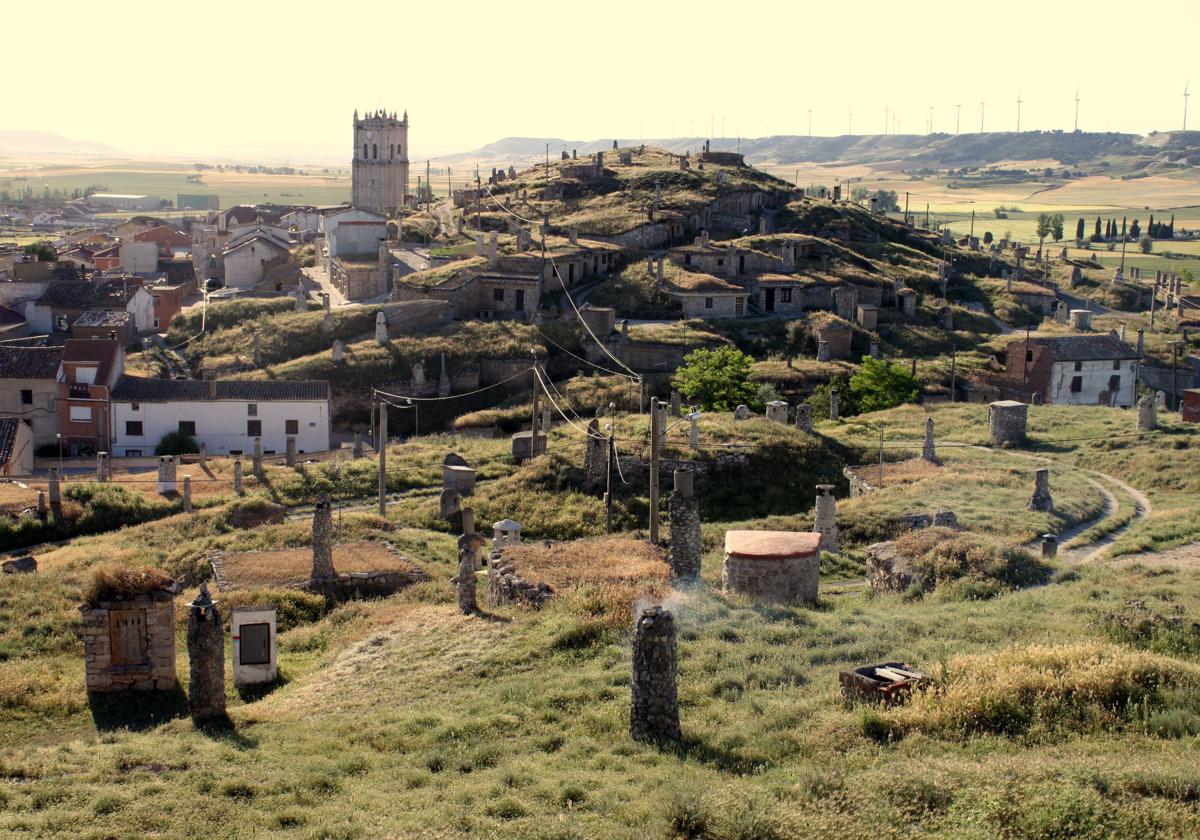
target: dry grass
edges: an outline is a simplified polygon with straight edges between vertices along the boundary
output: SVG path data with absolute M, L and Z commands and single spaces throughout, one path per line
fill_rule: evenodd
M 635 601 L 660 598 L 668 591 L 668 567 L 663 553 L 645 541 L 607 537 L 560 543 L 527 543 L 505 550 L 505 558 L 511 560 L 526 580 L 547 582 L 557 593 L 571 592 L 574 599 L 580 600 L 585 611 L 609 616 L 614 620 L 626 620 Z
M 985 733 L 1014 735 L 1025 733 L 1036 726 L 1077 731 L 1096 731 L 1118 726 L 1140 712 L 1139 706 L 1152 707 L 1161 690 L 1200 687 L 1200 666 L 1175 659 L 1098 642 L 1083 642 L 1067 645 L 1036 645 L 954 657 L 933 689 L 914 696 L 909 704 L 881 716 L 895 735 L 918 731 L 933 734 L 957 736 Z
M 299 585 L 309 579 L 312 567 L 312 551 L 306 548 L 226 553 L 223 562 L 224 575 L 233 588 L 240 589 L 255 587 L 283 587 Z M 408 558 L 381 542 L 365 541 L 356 543 L 335 545 L 333 549 L 334 568 L 340 573 L 410 571 L 416 567 Z
M 6 482 L 0 483 L 0 512 L 9 513 L 15 515 L 28 508 L 36 507 L 38 487 L 30 483 Z
M 154 591 L 166 590 L 173 586 L 173 580 L 157 570 L 147 568 L 133 569 L 118 565 L 106 565 L 95 569 L 83 592 L 84 601 L 93 604 L 102 601 L 132 599 Z

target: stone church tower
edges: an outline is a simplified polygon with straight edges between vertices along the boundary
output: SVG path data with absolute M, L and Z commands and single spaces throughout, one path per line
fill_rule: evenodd
M 377 112 L 367 114 L 360 120 L 356 110 L 354 116 L 354 147 L 352 171 L 352 205 L 357 208 L 368 210 L 390 217 L 394 216 L 397 210 L 405 206 L 409 176 L 408 143 L 408 117 L 406 111 L 401 119 L 397 119 L 395 113 Z

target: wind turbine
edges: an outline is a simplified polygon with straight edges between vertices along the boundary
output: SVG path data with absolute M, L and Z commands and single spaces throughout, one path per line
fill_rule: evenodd
M 980 116 L 981 120 L 980 127 L 980 134 L 984 133 L 984 122 L 986 107 L 986 102 L 981 101 L 980 106 Z
M 852 108 L 848 110 L 848 135 L 852 137 L 852 116 L 853 118 Z
M 1190 82 L 1190 77 L 1185 85 L 1185 89 L 1183 94 L 1184 102 L 1183 125 L 1183 131 L 1187 132 L 1187 111 Z
M 884 133 L 886 136 L 889 132 L 889 109 L 888 104 L 885 100 L 885 129 Z
M 961 112 L 961 103 L 956 103 L 956 135 L 960 134 Z
M 928 134 L 932 135 L 934 107 L 929 105 L 928 128 Z
M 812 109 L 810 106 L 808 109 L 808 135 L 810 139 L 812 136 Z
M 1021 109 L 1022 103 L 1021 92 L 1019 91 L 1018 97 L 1016 101 L 1017 107 L 1017 126 L 1016 130 L 1019 135 L 1021 130 L 1020 126 L 1021 120 Z
M 1079 89 L 1077 85 L 1077 89 L 1075 93 L 1074 104 L 1075 102 L 1075 114 L 1074 131 L 1078 133 L 1078 118 L 1080 98 L 1079 97 Z

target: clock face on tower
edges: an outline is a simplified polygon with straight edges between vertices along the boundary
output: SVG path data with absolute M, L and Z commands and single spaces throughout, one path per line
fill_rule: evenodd
M 368 131 L 366 134 L 367 139 L 369 140 L 373 139 L 373 131 Z

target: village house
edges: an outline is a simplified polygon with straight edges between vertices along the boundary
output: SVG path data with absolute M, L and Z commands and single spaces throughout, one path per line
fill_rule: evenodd
M 1006 347 L 1006 380 L 1013 387 L 1041 398 L 1044 403 L 1055 404 L 1133 406 L 1136 396 L 1136 380 L 1139 358 L 1137 351 L 1113 334 L 1024 339 L 1011 342 Z
M 260 439 L 264 454 L 286 451 L 287 439 L 294 436 L 297 452 L 325 451 L 330 448 L 330 391 L 328 382 L 245 380 L 164 380 L 123 376 L 112 392 L 113 442 L 111 451 L 118 456 L 150 455 L 166 433 L 179 431 L 205 445 L 208 453 L 238 455 L 253 452 L 255 439 Z
M 179 231 L 163 225 L 159 225 L 135 234 L 133 241 L 137 243 L 153 242 L 157 246 L 159 257 L 168 258 L 190 254 L 192 243 L 191 237 Z
M 63 347 L 40 347 L 0 346 L 0 416 L 21 418 L 29 421 L 35 446 L 55 442 L 58 430 L 57 398 L 58 394 L 58 376 L 63 354 Z
M 29 326 L 23 314 L 7 306 L 0 305 L 0 340 L 19 338 L 29 335 Z
M 48 333 L 67 333 L 74 322 L 84 313 L 90 310 L 125 311 L 132 316 L 135 333 L 141 334 L 153 331 L 155 322 L 154 299 L 143 287 L 140 278 L 109 279 L 96 285 L 88 281 L 60 281 L 49 284 L 44 294 L 30 306 L 26 307 L 26 317 L 33 331 Z
M 1 417 L 0 422 L 0 476 L 24 476 L 31 475 L 33 470 L 33 452 L 34 446 L 31 426 L 28 420 L 11 417 Z
M 316 248 L 333 285 L 349 300 L 360 301 L 384 295 L 391 289 L 392 275 L 392 258 L 386 244 L 388 236 L 388 223 L 384 216 L 367 210 L 346 207 L 333 209 L 319 216 L 319 230 L 323 237 L 317 241 Z
M 281 239 L 267 230 L 255 226 L 229 239 L 221 254 L 225 287 L 243 290 L 252 289 L 264 281 L 271 270 L 286 265 L 290 260 L 290 245 L 286 239 Z
M 132 314 L 125 311 L 99 310 L 88 310 L 79 316 L 70 326 L 70 338 L 85 339 L 114 337 L 124 346 L 130 344 L 136 336 Z
M 123 373 L 124 353 L 120 342 L 115 339 L 68 339 L 62 349 L 62 361 L 58 379 L 58 396 L 57 403 L 58 425 L 65 451 L 74 454 L 108 450 L 111 428 L 109 401 L 113 387 Z

